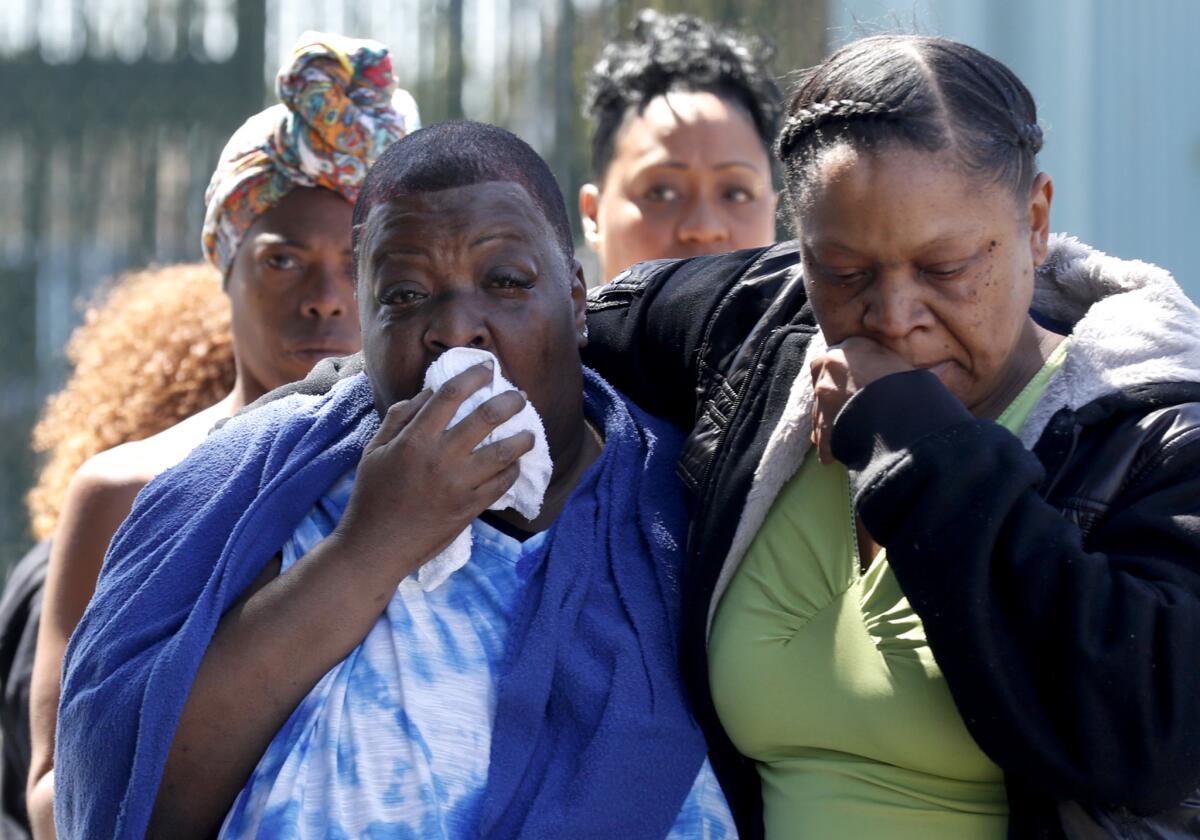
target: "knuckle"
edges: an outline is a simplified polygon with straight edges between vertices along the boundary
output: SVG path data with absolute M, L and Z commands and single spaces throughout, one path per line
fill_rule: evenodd
M 413 443 L 410 436 L 402 434 L 396 437 L 392 442 L 392 446 L 397 453 L 408 453 L 413 451 Z
M 437 396 L 444 401 L 452 401 L 461 399 L 464 395 L 464 389 L 460 383 L 455 381 L 455 379 L 451 379 L 442 385 L 438 391 Z
M 491 400 L 483 404 L 480 408 L 480 416 L 489 424 L 495 426 L 502 422 L 504 417 L 501 407 Z

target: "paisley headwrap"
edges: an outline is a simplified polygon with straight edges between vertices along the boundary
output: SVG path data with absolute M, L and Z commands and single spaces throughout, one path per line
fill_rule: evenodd
M 242 237 L 254 221 L 296 187 L 321 187 L 335 191 L 353 203 L 370 165 L 391 144 L 419 126 L 416 104 L 407 92 L 396 87 L 388 49 L 378 42 L 313 31 L 302 34 L 294 49 L 291 62 L 279 70 L 275 88 L 281 102 L 251 117 L 234 134 L 224 148 L 205 195 L 206 211 L 201 243 L 207 259 L 227 276 Z

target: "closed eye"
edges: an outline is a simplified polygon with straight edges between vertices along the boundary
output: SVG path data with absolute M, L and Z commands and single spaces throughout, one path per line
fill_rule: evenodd
M 860 281 L 864 279 L 868 276 L 868 272 L 864 270 L 849 270 L 839 271 L 831 269 L 824 269 L 823 274 L 837 285 L 849 285 Z
M 966 267 L 965 265 L 957 265 L 953 266 L 939 266 L 922 269 L 924 274 L 935 279 L 944 280 L 952 279 L 962 274 Z

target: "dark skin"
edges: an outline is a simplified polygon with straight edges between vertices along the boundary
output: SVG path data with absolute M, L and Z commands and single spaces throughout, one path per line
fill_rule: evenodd
M 583 418 L 579 348 L 584 344 L 585 295 L 581 269 L 563 256 L 534 202 L 514 183 L 489 183 L 396 199 L 371 211 L 360 247 L 360 305 L 367 369 L 383 421 L 361 458 L 353 494 L 338 528 L 284 575 L 273 561 L 220 623 L 198 671 L 173 740 L 148 832 L 155 837 L 206 837 L 214 833 L 275 733 L 316 682 L 360 643 L 383 612 L 400 582 L 439 552 L 510 487 L 519 473 L 518 459 L 533 446 L 527 432 L 476 449 L 489 433 L 524 407 L 525 398 L 515 390 L 493 397 L 449 430 L 445 428 L 463 401 L 491 379 L 485 366 L 475 366 L 450 380 L 435 394 L 418 391 L 426 364 L 450 346 L 475 346 L 494 351 L 509 379 L 527 390 L 545 423 L 556 469 L 539 518 L 530 524 L 506 512 L 517 525 L 533 530 L 549 525 L 601 448 Z M 574 394 L 555 391 L 575 384 Z
M 296 188 L 254 222 L 244 235 L 227 278 L 234 338 L 236 377 L 232 392 L 218 404 L 150 438 L 131 442 L 93 457 L 77 473 L 67 490 L 52 549 L 31 692 L 32 757 L 27 800 L 32 827 L 39 840 L 53 837 L 53 759 L 62 663 L 68 641 L 93 594 L 105 552 L 117 529 L 129 513 L 137 493 L 159 473 L 179 462 L 207 436 L 213 425 L 274 388 L 304 377 L 319 358 L 351 354 L 360 348 L 349 247 L 352 207 L 342 196 L 324 189 Z
M 511 509 L 498 514 L 524 530 L 541 530 L 554 520 L 577 480 L 599 451 L 583 422 L 582 371 L 573 348 L 582 347 L 586 307 L 586 288 L 580 263 L 563 255 L 549 225 L 519 184 L 493 182 L 410 197 L 374 207 L 367 220 L 363 243 L 373 260 L 361 265 L 359 304 L 365 356 L 380 410 L 417 394 L 428 366 L 448 347 L 476 347 L 496 354 L 505 377 L 527 395 L 544 422 L 556 468 L 538 520 L 526 523 Z M 502 395 L 506 409 L 515 398 Z
M 806 289 L 830 349 L 811 364 L 814 386 L 813 441 L 824 464 L 834 460 L 830 444 L 835 418 L 850 397 L 876 380 L 894 373 L 928 368 L 977 417 L 995 420 L 1033 377 L 1062 338 L 1036 325 L 1029 316 L 1035 270 L 1046 258 L 1053 187 L 1048 175 L 1038 175 L 1026 196 L 1014 196 L 1011 188 L 964 172 L 952 156 L 896 147 L 863 154 L 842 145 L 824 154 L 805 199 L 801 239 Z M 860 560 L 865 569 L 880 548 L 859 523 Z
M 709 91 L 676 91 L 654 97 L 642 108 L 630 108 L 617 132 L 612 157 L 598 183 L 585 184 L 579 191 L 579 209 L 585 236 L 599 257 L 602 279 L 607 282 L 634 263 L 652 259 L 692 257 L 766 245 L 774 241 L 777 195 L 772 186 L 770 156 L 748 112 L 739 104 Z
M 355 285 L 351 267 L 350 240 L 352 205 L 336 192 L 318 188 L 297 188 L 288 193 L 278 204 L 256 219 L 243 237 L 226 280 L 232 307 L 232 330 L 237 351 L 237 373 L 252 394 L 247 403 L 270 390 L 305 377 L 320 359 L 352 354 L 361 347 L 354 297 Z

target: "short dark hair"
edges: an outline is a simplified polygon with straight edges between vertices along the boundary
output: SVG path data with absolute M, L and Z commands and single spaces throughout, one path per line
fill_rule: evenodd
M 524 189 L 549 223 L 568 267 L 574 258 L 574 245 L 564 199 L 552 172 L 542 157 L 525 142 L 512 133 L 493 125 L 469 121 L 452 121 L 432 125 L 409 134 L 389 147 L 376 161 L 367 175 L 353 210 L 352 249 L 356 278 L 363 225 L 375 205 L 398 197 L 490 182 L 514 182 Z
M 687 14 L 664 15 L 652 10 L 641 11 L 633 25 L 630 39 L 608 45 L 588 75 L 584 114 L 593 121 L 592 150 L 592 173 L 597 183 L 602 180 L 613 156 L 616 135 L 630 108 L 640 113 L 654 98 L 672 91 L 710 92 L 745 109 L 770 157 L 781 111 L 782 93 L 768 66 L 775 49 L 764 40 L 728 29 L 721 29 Z
M 777 144 L 777 153 L 784 166 L 787 191 L 794 211 L 813 173 L 812 168 L 822 149 L 845 142 L 867 150 L 893 143 L 931 152 L 952 151 L 966 170 L 1010 187 L 1019 197 L 1029 190 L 1037 173 L 1036 156 L 1043 144 L 1033 95 L 1007 66 L 974 48 L 945 38 L 908 35 L 882 35 L 860 39 L 836 51 L 826 61 L 799 74 Z

